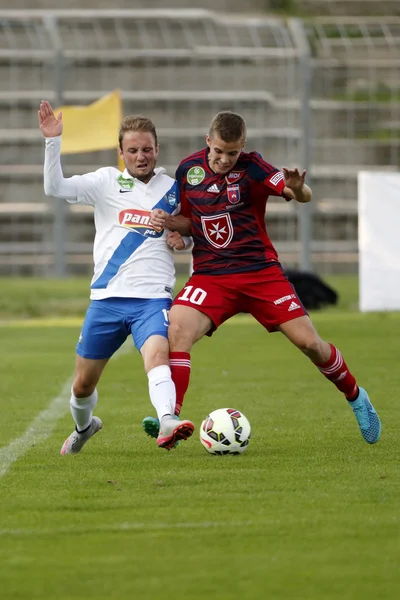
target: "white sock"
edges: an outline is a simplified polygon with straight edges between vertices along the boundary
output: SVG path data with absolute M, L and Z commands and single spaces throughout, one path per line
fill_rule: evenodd
M 171 375 L 170 367 L 166 365 L 162 365 L 152 369 L 148 374 L 149 390 L 150 400 L 156 411 L 160 422 L 164 415 L 173 415 L 175 410 L 176 396 L 175 386 L 172 380 Z
M 95 389 L 93 393 L 89 396 L 84 398 L 78 398 L 74 396 L 73 390 L 71 390 L 70 407 L 71 413 L 76 425 L 78 431 L 82 431 L 88 427 L 91 423 L 93 414 L 93 410 L 97 403 L 98 397 L 97 389 Z

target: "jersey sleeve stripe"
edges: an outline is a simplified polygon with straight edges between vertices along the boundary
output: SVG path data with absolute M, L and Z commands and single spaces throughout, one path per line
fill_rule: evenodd
M 153 210 L 158 208 L 163 210 L 171 214 L 175 211 L 179 203 L 179 191 L 178 186 L 176 180 L 171 187 L 157 203 L 153 206 Z M 175 196 L 175 201 L 170 203 L 168 199 L 169 198 L 173 199 Z
M 136 251 L 138 247 L 146 241 L 146 238 L 135 232 L 128 232 L 126 236 L 123 238 L 111 257 L 100 276 L 91 284 L 91 289 L 105 289 L 110 281 L 118 272 L 120 268 L 132 254 Z

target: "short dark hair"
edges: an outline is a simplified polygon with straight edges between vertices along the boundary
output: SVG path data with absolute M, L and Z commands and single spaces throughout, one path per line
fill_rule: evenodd
M 239 114 L 228 111 L 222 111 L 215 115 L 211 122 L 209 132 L 209 136 L 211 139 L 214 133 L 218 135 L 223 141 L 228 143 L 231 142 L 241 141 L 245 142 L 246 138 L 246 124 L 243 118 Z
M 140 115 L 131 115 L 124 118 L 120 126 L 119 133 L 119 146 L 122 151 L 122 143 L 125 133 L 132 131 L 136 131 L 147 132 L 151 133 L 154 137 L 156 147 L 158 143 L 156 129 L 154 124 L 151 119 Z

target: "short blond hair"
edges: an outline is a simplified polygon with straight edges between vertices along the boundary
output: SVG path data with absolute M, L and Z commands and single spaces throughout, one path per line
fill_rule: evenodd
M 216 114 L 211 122 L 209 132 L 209 137 L 212 138 L 213 134 L 217 134 L 225 143 L 241 141 L 245 142 L 247 130 L 245 121 L 239 114 L 228 111 L 224 111 Z
M 133 131 L 149 132 L 153 135 L 155 142 L 156 147 L 158 143 L 156 129 L 154 124 L 151 119 L 140 115 L 130 115 L 124 118 L 120 126 L 119 133 L 119 146 L 122 151 L 122 143 L 125 133 Z

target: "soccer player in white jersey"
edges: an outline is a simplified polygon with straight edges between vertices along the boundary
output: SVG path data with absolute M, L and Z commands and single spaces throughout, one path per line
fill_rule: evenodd
M 56 116 L 48 101 L 42 101 L 38 112 L 39 126 L 45 138 L 44 187 L 46 195 L 65 199 L 70 203 L 93 205 L 96 234 L 94 242 L 94 273 L 91 284 L 91 300 L 77 345 L 76 365 L 70 400 L 70 408 L 76 427 L 63 444 L 60 454 L 74 454 L 80 451 L 87 440 L 102 428 L 102 421 L 92 413 L 98 401 L 97 384 L 109 359 L 131 334 L 136 347 L 141 353 L 148 378 L 150 399 L 161 422 L 157 445 L 169 450 L 180 440 L 192 436 L 194 423 L 174 417 L 176 394 L 169 365 L 168 326 L 168 311 L 171 305 L 175 276 L 173 249 L 182 250 L 187 243 L 179 234 L 155 229 L 150 223 L 150 213 L 155 208 L 161 208 L 172 215 L 179 212 L 180 204 L 175 180 L 167 175 L 164 168 L 156 168 L 158 146 L 155 126 L 150 119 L 139 116 L 126 117 L 122 122 L 119 133 L 119 152 L 126 168 L 122 174 L 116 167 L 105 167 L 83 175 L 64 178 L 60 158 L 63 125 L 61 112 Z

